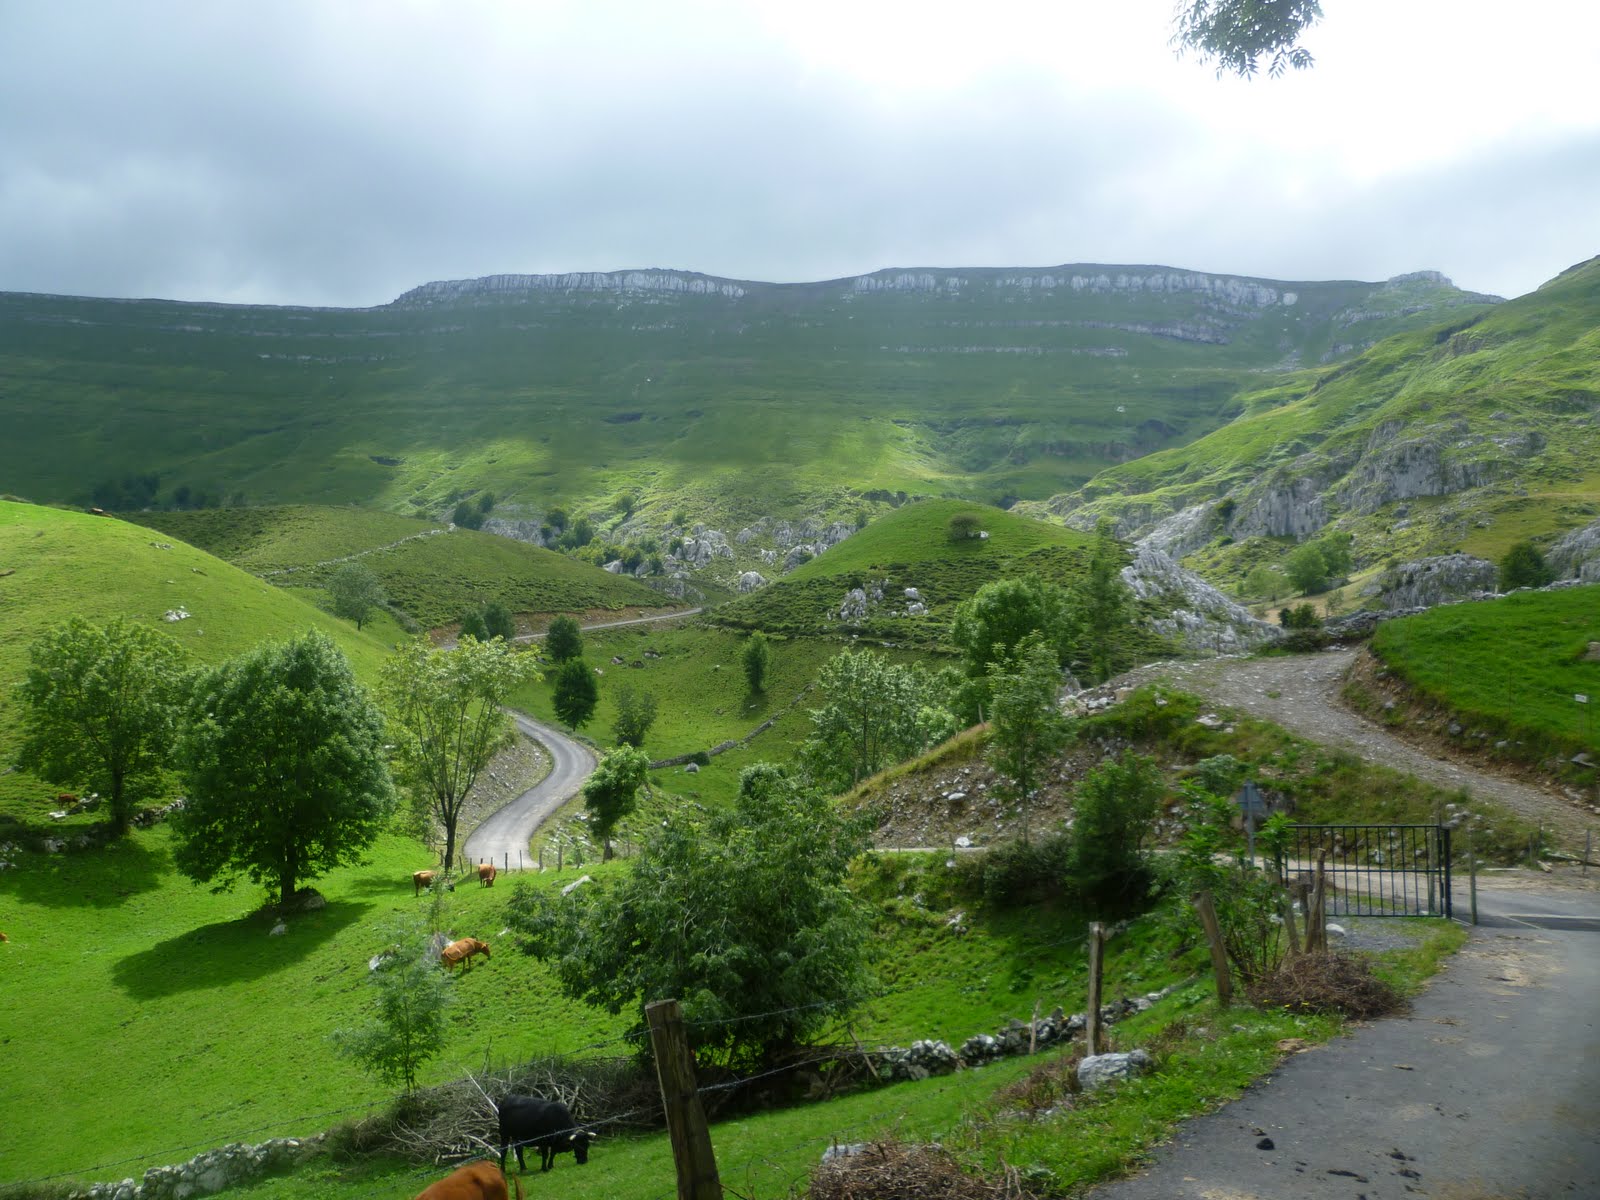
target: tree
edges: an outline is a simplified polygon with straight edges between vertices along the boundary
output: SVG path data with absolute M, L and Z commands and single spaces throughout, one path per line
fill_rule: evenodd
M 344 655 L 327 636 L 314 631 L 287 643 L 266 645 L 202 673 L 195 682 L 177 755 L 189 799 L 174 815 L 175 861 L 181 873 L 218 891 L 228 890 L 241 874 L 276 891 L 280 905 L 288 905 L 299 884 L 337 866 L 355 863 L 375 839 L 393 805 L 394 791 L 385 759 L 382 714 L 356 680 Z
M 553 677 L 552 704 L 557 717 L 575 731 L 590 720 L 598 703 L 598 686 L 592 670 L 580 657 L 564 660 L 556 669 Z
M 742 653 L 742 663 L 749 691 L 753 693 L 763 693 L 770 662 L 770 652 L 768 640 L 762 632 L 758 630 L 749 635 Z
M 471 638 L 480 642 L 485 642 L 491 639 L 482 609 L 472 609 L 465 613 L 460 620 L 458 634 L 458 640 Z
M 170 758 L 187 677 L 186 657 L 180 645 L 165 634 L 119 617 L 101 627 L 76 616 L 46 632 L 30 648 L 30 665 L 18 690 L 23 704 L 23 738 L 18 757 L 20 766 L 60 786 L 83 786 L 106 795 L 113 831 L 119 835 L 128 829 L 135 802 L 158 787 L 160 769 Z
M 545 639 L 545 651 L 553 661 L 562 662 L 580 657 L 583 651 L 583 640 L 581 630 L 576 620 L 569 616 L 558 616 L 551 621 Z
M 452 983 L 433 946 L 428 925 L 413 919 L 398 919 L 387 926 L 387 944 L 366 978 L 372 991 L 370 1017 L 356 1028 L 338 1030 L 331 1036 L 337 1049 L 386 1082 L 403 1085 L 408 1093 L 415 1091 L 417 1071 L 442 1048 L 447 1029 L 445 1010 L 452 999 Z
M 1005 781 L 999 790 L 1019 804 L 1023 816 L 1022 839 L 1029 841 L 1029 803 L 1046 768 L 1065 743 L 1068 725 L 1056 701 L 1062 676 L 1053 652 L 1038 632 L 1025 638 L 1011 658 L 990 665 L 989 678 L 993 705 L 987 759 Z
M 565 531 L 569 521 L 569 516 L 566 510 L 560 507 L 552 507 L 546 514 L 545 521 L 550 527 L 559 533 Z
M 851 861 L 868 847 L 864 825 L 839 815 L 824 797 L 770 764 L 746 767 L 733 805 L 707 812 L 688 810 L 650 828 L 631 872 L 604 880 L 562 898 L 547 888 L 518 884 L 507 919 L 527 950 L 550 960 L 566 994 L 618 1014 L 627 1009 L 638 1014 L 633 1035 L 643 1038 L 642 1006 L 660 997 L 679 997 L 688 1034 L 702 1065 L 712 1060 L 741 1071 L 771 1063 L 862 1003 L 875 987 L 867 966 L 870 914 L 845 884 Z
M 480 529 L 485 519 L 485 514 L 467 500 L 462 500 L 456 504 L 451 517 L 451 522 L 458 527 L 475 530 Z
M 354 622 L 359 630 L 374 609 L 382 606 L 388 601 L 378 577 L 368 567 L 356 562 L 349 562 L 338 567 L 329 579 L 328 588 L 335 615 Z
M 975 678 L 985 676 L 990 663 L 1009 656 L 1027 635 L 1038 631 L 1056 654 L 1058 663 L 1066 664 L 1078 640 L 1079 626 L 1067 592 L 1032 575 L 999 579 L 983 585 L 972 597 L 957 606 L 951 630 L 951 641 L 963 654 L 968 675 Z
M 482 618 L 487 637 L 481 640 L 498 639 L 505 642 L 511 642 L 515 637 L 515 623 L 509 610 L 499 601 L 491 601 L 484 608 Z
M 1542 587 L 1554 580 L 1554 572 L 1549 568 L 1540 552 L 1531 542 L 1521 541 L 1512 545 L 1500 562 L 1498 580 L 1500 591 L 1505 592 L 1521 587 Z
M 1262 60 L 1266 60 L 1269 77 L 1278 78 L 1287 68 L 1304 69 L 1313 65 L 1313 56 L 1298 43 L 1301 35 L 1322 17 L 1319 0 L 1181 0 L 1174 18 L 1174 30 L 1171 42 L 1180 54 L 1193 50 L 1202 62 L 1215 61 L 1218 77 L 1228 72 L 1243 78 L 1254 77 Z
M 616 714 L 613 724 L 613 733 L 618 743 L 636 748 L 641 747 L 650 727 L 656 718 L 658 709 L 657 700 L 653 694 L 625 684 L 618 691 L 616 699 Z
M 1154 760 L 1125 750 L 1119 760 L 1103 762 L 1084 776 L 1076 790 L 1071 871 L 1091 911 L 1100 916 L 1117 916 L 1138 906 L 1148 893 L 1153 874 L 1144 848 L 1151 839 L 1163 789 L 1162 775 Z
M 1286 580 L 1281 572 L 1271 567 L 1261 565 L 1253 568 L 1246 577 L 1245 590 L 1247 595 L 1263 598 L 1269 601 L 1277 601 L 1282 595 Z
M 844 651 L 828 662 L 819 673 L 816 687 L 827 703 L 820 709 L 811 711 L 814 732 L 801 749 L 801 759 L 814 783 L 836 792 L 845 790 L 876 772 L 901 761 L 950 736 L 958 726 L 932 676 L 918 666 L 895 664 L 884 657 L 867 652 Z
M 1284 562 L 1284 571 L 1291 585 L 1303 595 L 1323 591 L 1329 584 L 1329 569 L 1321 548 L 1316 543 L 1305 543 L 1292 552 Z
M 952 541 L 965 541 L 978 537 L 982 530 L 982 519 L 977 513 L 963 512 L 954 515 L 950 518 L 947 527 L 948 538 Z
M 1114 536 L 1109 521 L 1098 522 L 1087 575 L 1071 596 L 1081 628 L 1081 650 L 1086 657 L 1090 677 L 1097 682 L 1109 678 L 1120 660 L 1122 638 L 1131 626 L 1132 594 L 1120 575 L 1125 554 Z
M 619 823 L 635 809 L 638 789 L 646 784 L 650 758 L 642 751 L 632 746 L 623 745 L 606 755 L 582 787 L 589 818 L 589 831 L 603 842 L 603 861 L 609 861 L 613 855 L 611 839 Z
M 443 861 L 447 869 L 454 859 L 458 821 L 467 798 L 506 730 L 507 720 L 501 707 L 516 688 L 540 677 L 532 656 L 519 653 L 507 642 L 463 637 L 454 651 L 436 648 L 423 636 L 407 641 L 383 665 L 381 679 L 383 698 L 394 719 L 394 737 L 402 778 L 429 809 L 446 834 Z

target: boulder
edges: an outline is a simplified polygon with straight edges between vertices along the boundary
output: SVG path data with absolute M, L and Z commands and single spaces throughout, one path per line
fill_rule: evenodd
M 1129 1052 L 1097 1055 L 1083 1059 L 1078 1066 L 1078 1080 L 1081 1088 L 1087 1092 L 1092 1092 L 1111 1082 L 1115 1082 L 1145 1074 L 1153 1069 L 1153 1061 L 1143 1049 Z
M 758 572 L 752 570 L 741 573 L 737 581 L 737 589 L 740 593 L 745 594 L 752 592 L 766 585 L 768 580 Z

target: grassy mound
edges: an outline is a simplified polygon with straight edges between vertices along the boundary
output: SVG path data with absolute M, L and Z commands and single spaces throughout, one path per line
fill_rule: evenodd
M 1555 591 L 1519 593 L 1491 601 L 1439 607 L 1422 614 L 1380 624 L 1371 642 L 1372 652 L 1421 706 L 1438 709 L 1430 723 L 1465 747 L 1531 762 L 1600 751 L 1600 662 L 1586 658 L 1590 642 L 1600 642 L 1600 585 Z M 1414 704 L 1385 711 L 1374 701 L 1375 715 L 1409 714 Z M 1582 779 L 1592 783 L 1592 769 Z
M 172 636 L 199 662 L 216 662 L 268 640 L 289 638 L 312 628 L 327 632 L 349 657 L 358 675 L 369 682 L 399 631 L 392 621 L 381 620 L 360 631 L 306 602 L 196 548 L 116 519 L 0 500 L 0 612 L 4 613 L 6 636 L 0 639 L 0 692 L 7 692 L 26 670 L 29 645 L 47 628 L 76 614 L 94 622 L 120 616 L 151 625 Z M 0 775 L 0 811 L 25 820 L 37 818 L 60 790 L 20 773 Z M 14 704 L 0 706 L 0 751 L 10 751 L 19 715 Z M 165 616 L 186 612 L 186 619 L 167 621 Z

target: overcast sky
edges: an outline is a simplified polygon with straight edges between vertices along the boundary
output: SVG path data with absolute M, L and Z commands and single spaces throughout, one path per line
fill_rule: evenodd
M 1326 18 L 1309 40 L 1317 66 L 1283 80 L 1228 81 L 1168 48 L 1172 0 L 770 0 L 193 0 L 0 0 L 0 290 L 289 304 L 376 305 L 427 279 L 660 266 L 758 280 L 820 280 L 893 266 L 1040 266 L 1068 262 L 1153 264 L 1281 279 L 1377 278 L 1428 267 L 1467 288 L 1516 296 L 1600 250 L 1600 5 L 1591 0 L 1323 0 Z

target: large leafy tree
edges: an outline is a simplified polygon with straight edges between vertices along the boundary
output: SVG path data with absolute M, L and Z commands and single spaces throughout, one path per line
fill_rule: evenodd
M 556 668 L 552 680 L 552 705 L 558 718 L 575 731 L 591 719 L 598 704 L 598 685 L 592 669 L 580 658 L 572 658 L 564 661 Z
M 613 733 L 618 743 L 636 748 L 641 746 L 658 713 L 658 702 L 651 692 L 624 684 L 618 691 L 616 697 L 616 713 L 613 725 Z
M 329 579 L 328 590 L 335 614 L 355 622 L 358 631 L 374 610 L 387 602 L 387 597 L 376 575 L 362 563 L 350 562 L 339 566 Z
M 118 834 L 127 830 L 136 801 L 153 789 L 174 745 L 187 668 L 184 651 L 162 632 L 118 618 L 100 627 L 76 616 L 46 632 L 30 647 L 30 664 L 21 686 L 23 738 L 18 759 L 23 767 L 61 786 L 85 786 L 105 795 L 113 827 Z
M 958 726 L 935 679 L 918 666 L 892 663 L 887 657 L 864 651 L 844 651 L 825 664 L 817 679 L 817 692 L 826 700 L 822 708 L 810 711 L 814 731 L 802 749 L 802 760 L 814 782 L 832 791 L 843 791 L 876 772 L 912 756 L 953 733 Z
M 187 804 L 175 815 L 175 861 L 182 874 L 225 891 L 242 875 L 277 892 L 280 904 L 287 904 L 299 884 L 338 866 L 356 862 L 376 837 L 395 797 L 384 753 L 382 713 L 354 677 L 342 652 L 323 634 L 313 632 L 286 643 L 268 645 L 202 673 L 195 682 L 178 757 L 188 792 Z
M 1039 634 L 1063 666 L 1077 653 L 1083 627 L 1070 595 L 1063 589 L 1032 575 L 999 579 L 984 585 L 971 597 L 957 606 L 949 639 L 962 654 L 967 680 L 954 704 L 963 720 L 971 724 L 987 717 L 990 700 L 988 674 L 990 664 L 1010 658 L 1019 644 L 1031 634 Z
M 1218 76 L 1230 73 L 1243 78 L 1253 77 L 1264 62 L 1270 77 L 1280 77 L 1288 68 L 1305 69 L 1313 65 L 1313 57 L 1299 42 L 1301 35 L 1322 17 L 1319 0 L 1180 0 L 1174 19 L 1172 42 L 1180 54 L 1186 51 L 1196 53 L 1202 62 L 1215 62 Z
M 767 637 L 758 629 L 750 635 L 741 654 L 742 664 L 750 693 L 760 693 L 764 691 L 770 663 L 770 651 Z
M 508 919 L 529 951 L 551 960 L 565 993 L 619 1014 L 627 1009 L 640 1015 L 634 1033 L 643 1034 L 642 1005 L 666 996 L 680 999 L 691 1042 L 700 1053 L 743 1070 L 771 1062 L 865 1000 L 875 985 L 867 963 L 870 928 L 869 912 L 845 885 L 850 862 L 867 847 L 864 825 L 842 818 L 824 797 L 769 764 L 756 764 L 742 772 L 738 797 L 730 808 L 677 814 L 649 832 L 631 871 L 561 898 L 547 888 L 519 884 Z
M 589 818 L 589 830 L 603 843 L 603 861 L 609 861 L 613 854 L 611 840 L 619 823 L 635 809 L 639 789 L 646 784 L 650 760 L 644 752 L 632 746 L 622 745 L 605 756 L 583 785 L 582 790 Z
M 583 641 L 580 627 L 575 619 L 569 616 L 558 616 L 551 621 L 545 639 L 545 650 L 553 661 L 563 662 L 580 657 L 583 651 Z
M 508 720 L 500 707 L 516 688 L 539 677 L 534 659 L 501 640 L 480 641 L 470 636 L 462 638 L 455 650 L 443 650 L 420 637 L 403 644 L 383 666 L 380 689 L 392 718 L 402 779 L 428 806 L 445 833 L 444 864 L 453 863 L 460 816 L 469 793 L 505 733 Z
M 1062 676 L 1051 649 L 1037 633 L 1027 636 L 1007 661 L 991 664 L 989 677 L 992 701 L 988 759 L 1002 778 L 1001 792 L 1018 803 L 1023 815 L 1022 838 L 1029 840 L 1029 811 L 1032 797 L 1051 761 L 1067 741 L 1067 724 L 1057 702 Z

